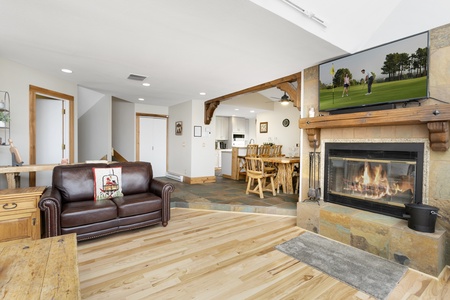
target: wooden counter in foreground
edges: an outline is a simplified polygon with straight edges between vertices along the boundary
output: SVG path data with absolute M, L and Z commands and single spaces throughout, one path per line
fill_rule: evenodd
M 39 165 L 34 165 L 12 166 L 0 166 L 0 174 L 5 174 L 7 179 L 8 189 L 13 189 L 19 187 L 16 183 L 15 176 L 17 173 L 26 172 L 31 172 L 42 171 L 53 170 L 54 167 L 58 165 L 59 164 L 43 164 Z
M 0 267 L 2 280 L 0 280 L 0 298 L 5 299 L 71 299 L 81 299 L 78 268 L 76 233 L 37 240 L 25 239 L 8 242 L 0 243 Z

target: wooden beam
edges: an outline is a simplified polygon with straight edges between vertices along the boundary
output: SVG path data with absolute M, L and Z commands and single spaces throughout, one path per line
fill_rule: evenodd
M 237 96 L 241 95 L 260 91 L 279 86 L 278 85 L 288 88 L 283 84 L 288 84 L 292 82 L 297 82 L 297 86 L 300 87 L 301 72 L 287 76 L 265 83 L 242 90 L 229 94 L 212 99 L 205 102 L 205 110 L 204 121 L 205 125 L 210 124 L 215 110 L 221 102 L 225 101 Z M 299 106 L 297 106 L 299 109 L 300 104 L 299 96 L 299 92 L 295 92 L 295 95 L 292 90 L 291 92 L 293 96 L 286 91 L 292 99 L 295 99 L 293 103 Z
M 435 151 L 446 151 L 449 147 L 449 135 L 450 105 L 446 104 L 440 104 L 438 105 L 431 105 L 416 107 L 376 111 L 323 116 L 311 118 L 301 118 L 299 121 L 299 128 L 306 129 L 310 143 L 314 135 L 318 138 L 316 143 L 320 144 L 320 129 L 341 128 L 359 127 L 380 126 L 413 125 L 427 124 L 427 127 L 430 133 L 430 147 Z

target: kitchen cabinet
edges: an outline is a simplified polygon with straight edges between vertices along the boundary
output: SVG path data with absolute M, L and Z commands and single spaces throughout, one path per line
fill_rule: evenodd
M 241 133 L 245 134 L 247 130 L 247 125 L 248 119 L 237 117 L 233 117 L 231 118 L 232 122 L 232 132 L 235 133 Z
M 41 235 L 40 226 L 40 211 L 38 207 L 39 200 L 45 188 L 46 187 L 30 187 L 26 188 L 10 189 L 0 190 L 0 242 L 25 238 L 40 239 Z
M 229 117 L 225 117 L 217 116 L 216 119 L 216 140 L 228 140 L 229 138 Z

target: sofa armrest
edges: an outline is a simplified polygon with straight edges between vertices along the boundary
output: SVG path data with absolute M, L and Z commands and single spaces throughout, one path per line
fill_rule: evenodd
M 174 188 L 173 184 L 169 183 L 165 183 L 159 180 L 153 179 L 152 180 L 150 186 L 150 192 L 162 198 L 162 224 L 163 226 L 167 226 L 168 222 L 170 219 L 170 198 L 171 194 L 174 190 Z
M 44 192 L 41 197 L 38 204 L 39 209 L 44 212 L 44 231 L 45 237 L 50 237 L 57 236 L 61 235 L 60 217 L 61 213 L 62 202 L 61 195 L 58 189 L 52 187 L 48 187 Z

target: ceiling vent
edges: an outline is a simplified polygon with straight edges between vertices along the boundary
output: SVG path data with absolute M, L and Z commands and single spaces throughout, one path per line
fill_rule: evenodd
M 146 76 L 134 74 L 130 74 L 128 77 L 128 79 L 133 80 L 139 81 L 143 81 L 148 77 Z

